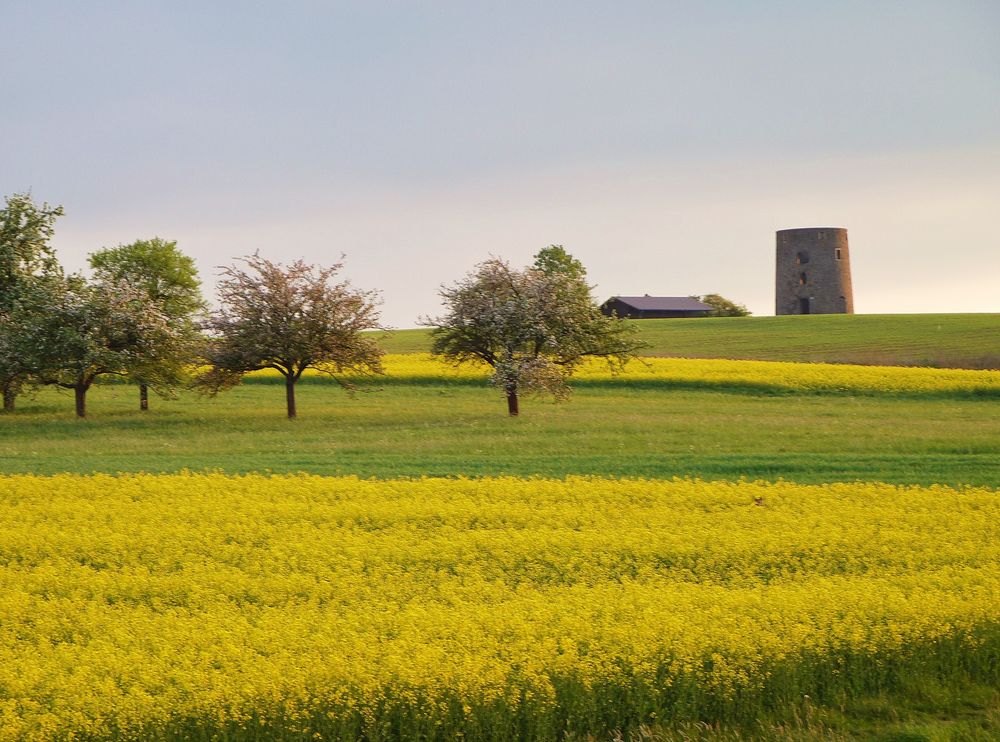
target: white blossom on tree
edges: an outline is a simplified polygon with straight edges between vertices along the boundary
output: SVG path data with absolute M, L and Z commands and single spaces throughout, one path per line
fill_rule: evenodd
M 636 340 L 634 325 L 602 315 L 585 280 L 584 267 L 560 246 L 551 246 L 537 254 L 534 266 L 519 271 L 497 257 L 480 263 L 466 278 L 439 291 L 447 310 L 443 316 L 422 321 L 432 327 L 432 352 L 455 363 L 485 363 L 493 369 L 491 383 L 505 393 L 509 415 L 519 415 L 519 396 L 525 392 L 542 392 L 563 400 L 569 394 L 568 379 L 585 358 L 599 357 L 607 360 L 613 370 L 619 370 L 643 344 Z
M 139 384 L 139 404 L 141 410 L 148 410 L 148 388 L 152 386 L 161 396 L 171 396 L 184 381 L 200 347 L 202 339 L 196 325 L 196 317 L 205 307 L 200 291 L 200 285 L 194 260 L 177 249 L 176 242 L 153 238 L 97 251 L 88 257 L 97 280 L 104 283 L 124 282 L 145 293 L 149 301 L 168 317 L 177 333 L 170 345 L 156 349 L 155 355 L 136 365 L 131 379 Z
M 24 333 L 22 325 L 27 315 L 19 304 L 23 295 L 37 283 L 61 277 L 62 273 L 49 242 L 53 236 L 55 220 L 64 213 L 61 207 L 51 207 L 47 204 L 36 205 L 29 194 L 15 194 L 6 198 L 0 213 L 0 388 L 3 398 L 3 409 L 10 412 L 14 409 L 16 397 L 25 383 L 32 381 L 23 358 L 18 351 Z
M 158 378 L 179 345 L 188 341 L 183 331 L 140 289 L 121 281 L 87 282 L 77 275 L 60 281 L 39 285 L 23 296 L 21 306 L 25 319 L 20 341 L 24 361 L 33 377 L 43 384 L 74 390 L 77 417 L 86 417 L 86 394 L 98 377 L 108 375 L 131 377 L 141 372 L 154 383 L 167 380 Z

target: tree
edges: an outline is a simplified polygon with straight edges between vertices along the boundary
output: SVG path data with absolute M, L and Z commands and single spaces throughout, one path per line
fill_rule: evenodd
M 123 281 L 87 283 L 81 276 L 71 276 L 59 282 L 39 283 L 22 298 L 21 309 L 27 318 L 22 343 L 24 363 L 40 383 L 74 390 L 77 417 L 86 417 L 86 395 L 96 379 L 103 375 L 134 377 L 142 366 L 151 383 L 159 383 L 155 369 L 160 366 L 161 354 L 170 352 L 177 343 L 182 342 L 181 331 L 148 297 L 144 291 Z
M 382 351 L 373 338 L 363 335 L 362 331 L 380 329 L 376 292 L 354 290 L 348 282 L 332 283 L 332 279 L 344 266 L 340 262 L 328 267 L 319 267 L 296 261 L 286 268 L 254 254 L 243 259 L 248 270 L 232 267 L 224 268 L 218 287 L 221 308 L 206 324 L 211 336 L 207 353 L 210 369 L 199 377 L 200 384 L 211 393 L 236 384 L 245 373 L 263 369 L 275 369 L 285 378 L 287 413 L 290 419 L 296 417 L 295 385 L 305 370 L 311 368 L 335 378 L 344 388 L 353 388 L 343 374 L 371 375 L 383 373 L 381 362 Z
M 551 393 L 558 401 L 569 395 L 567 380 L 586 357 L 604 357 L 615 371 L 621 368 L 643 344 L 635 339 L 636 326 L 602 315 L 592 297 L 582 265 L 558 246 L 550 246 L 536 255 L 535 265 L 524 270 L 513 270 L 507 262 L 494 257 L 480 264 L 462 280 L 439 291 L 448 312 L 444 316 L 422 321 L 432 329 L 432 352 L 456 363 L 483 363 L 494 369 L 491 383 L 505 393 L 510 416 L 519 415 L 519 396 L 523 391 Z
M 29 377 L 21 349 L 24 344 L 23 322 L 17 311 L 0 311 L 0 384 L 2 388 L 4 412 L 14 411 L 16 396 L 20 393 L 25 382 Z
M 26 365 L 22 351 L 25 341 L 24 319 L 16 304 L 5 310 L 0 310 L 0 386 L 2 390 L 4 412 L 14 411 L 16 398 L 29 378 L 29 369 Z
M 153 377 L 162 381 L 157 391 L 165 395 L 181 382 L 185 370 L 193 359 L 193 352 L 199 337 L 194 317 L 205 308 L 194 260 L 177 249 L 176 242 L 154 238 L 112 248 L 104 248 L 90 255 L 89 261 L 97 279 L 104 282 L 125 282 L 142 291 L 174 324 L 184 342 L 173 343 L 169 348 L 157 348 L 156 367 L 151 369 L 148 364 L 137 364 L 134 380 L 140 384 L 140 410 L 148 410 L 148 388 Z
M 61 270 L 49 243 L 54 233 L 54 222 L 64 213 L 61 207 L 44 204 L 40 207 L 34 204 L 29 194 L 15 194 L 6 198 L 4 207 L 0 209 L 0 386 L 3 398 L 3 409 L 10 412 L 14 409 L 16 397 L 27 378 L 27 373 L 21 358 L 10 350 L 21 331 L 17 323 L 24 321 L 23 312 L 17 311 L 18 319 L 13 317 L 20 298 L 33 283 L 61 275 Z
M 751 313 L 744 305 L 736 303 L 717 294 L 710 294 L 698 297 L 693 297 L 713 308 L 707 315 L 711 317 L 736 317 L 749 316 Z
M 532 267 L 549 276 L 561 275 L 575 280 L 572 285 L 585 288 L 589 293 L 589 287 L 585 282 L 586 270 L 581 261 L 569 254 L 562 245 L 550 245 L 536 253 Z

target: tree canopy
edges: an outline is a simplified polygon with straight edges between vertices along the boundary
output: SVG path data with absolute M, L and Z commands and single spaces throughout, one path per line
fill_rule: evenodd
M 139 383 L 140 409 L 148 409 L 148 395 L 147 386 L 151 386 L 162 395 L 169 395 L 183 380 L 187 369 L 193 361 L 201 337 L 195 323 L 195 316 L 205 308 L 194 260 L 180 251 L 174 241 L 153 238 L 111 248 L 104 248 L 89 255 L 89 261 L 97 281 L 106 283 L 123 282 L 144 293 L 157 309 L 170 319 L 177 333 L 170 346 L 156 348 L 156 355 L 136 363 L 133 369 L 133 380 Z
M 736 303 L 718 294 L 710 294 L 706 295 L 693 297 L 708 305 L 713 308 L 707 315 L 711 317 L 736 317 L 749 316 L 751 313 L 744 305 Z
M 30 194 L 15 194 L 6 198 L 4 207 L 0 211 L 0 310 L 9 309 L 17 297 L 17 291 L 24 282 L 36 277 L 60 273 L 59 264 L 49 243 L 54 233 L 54 225 L 57 218 L 64 213 L 61 207 L 51 207 L 46 203 L 39 207 L 32 200 Z
M 28 316 L 23 299 L 37 288 L 36 284 L 57 279 L 63 274 L 49 243 L 54 233 L 55 220 L 64 213 L 61 207 L 37 206 L 29 194 L 15 194 L 6 198 L 4 206 L 0 210 L 0 389 L 2 393 L 4 411 L 14 410 L 15 400 L 24 383 L 29 380 L 27 365 L 18 348 L 26 341 L 26 323 Z
M 98 278 L 127 281 L 135 287 L 143 290 L 169 317 L 186 318 L 204 308 L 204 302 L 200 290 L 200 282 L 194 260 L 179 250 L 176 241 L 169 241 L 155 237 L 111 248 L 103 248 L 89 255 L 89 263 Z
M 383 352 L 373 337 L 361 333 L 366 330 L 380 329 L 377 292 L 355 290 L 348 282 L 333 283 L 333 277 L 343 269 L 342 261 L 327 267 L 308 265 L 299 260 L 286 267 L 254 254 L 243 259 L 247 269 L 232 266 L 224 269 L 218 287 L 221 308 L 206 322 L 210 337 L 206 358 L 211 368 L 200 376 L 200 384 L 211 393 L 237 383 L 245 373 L 263 369 L 275 369 L 285 378 L 288 418 L 296 418 L 295 385 L 305 371 L 310 368 L 333 377 L 348 389 L 352 386 L 344 374 L 369 375 L 382 373 L 381 357 Z
M 30 372 L 40 383 L 74 390 L 77 416 L 86 417 L 86 394 L 96 379 L 103 375 L 132 377 L 140 372 L 154 383 L 158 382 L 157 371 L 165 366 L 157 362 L 179 342 L 180 329 L 142 291 L 123 281 L 101 281 L 89 283 L 79 276 L 71 276 L 61 281 L 40 284 L 23 297 L 21 306 L 25 319 L 25 332 L 21 347 L 22 358 Z
M 562 245 L 549 245 L 535 254 L 532 267 L 549 276 L 560 275 L 579 282 L 585 286 L 586 269 L 580 261 L 568 253 Z
M 462 280 L 439 291 L 447 310 L 443 316 L 422 321 L 432 328 L 432 352 L 456 363 L 485 363 L 493 369 L 492 384 L 505 393 L 510 416 L 519 415 L 519 395 L 524 392 L 544 392 L 562 400 L 570 393 L 567 381 L 582 361 L 589 357 L 605 358 L 614 370 L 622 367 L 642 345 L 635 337 L 636 327 L 602 314 L 592 296 L 582 264 L 556 245 L 539 252 L 533 266 L 518 271 L 505 261 L 495 257 L 481 263 Z

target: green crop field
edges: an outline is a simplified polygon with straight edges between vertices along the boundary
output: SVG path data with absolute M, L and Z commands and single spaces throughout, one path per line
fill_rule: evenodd
M 647 320 L 637 321 L 641 339 L 649 344 L 644 355 L 701 358 L 726 358 L 841 363 L 1000 369 L 1000 314 L 915 314 L 911 315 L 835 315 Z M 398 330 L 385 340 L 386 349 L 395 353 L 426 352 L 429 347 L 429 330 Z

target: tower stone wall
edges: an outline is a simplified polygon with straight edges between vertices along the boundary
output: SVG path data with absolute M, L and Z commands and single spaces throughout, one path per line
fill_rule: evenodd
M 840 228 L 815 227 L 780 230 L 776 234 L 776 315 L 854 313 L 847 229 Z

